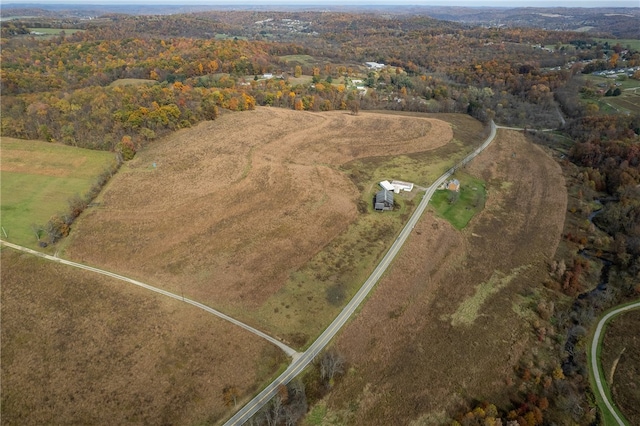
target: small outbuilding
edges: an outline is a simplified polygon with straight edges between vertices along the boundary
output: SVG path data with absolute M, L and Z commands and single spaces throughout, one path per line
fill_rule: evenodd
M 381 181 L 379 184 L 382 188 L 388 191 L 394 191 L 394 186 L 387 180 L 383 180 L 385 181 Z
M 447 189 L 451 191 L 459 192 L 460 190 L 460 182 L 456 179 L 451 179 L 447 184 L 446 190 Z
M 394 205 L 393 192 L 385 189 L 383 189 L 377 193 L 375 198 L 374 207 L 376 211 L 393 210 Z

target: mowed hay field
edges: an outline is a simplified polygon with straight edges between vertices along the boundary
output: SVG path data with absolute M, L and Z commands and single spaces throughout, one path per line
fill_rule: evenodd
M 527 295 L 544 291 L 542 284 L 548 274 L 546 262 L 554 256 L 562 231 L 567 202 L 567 193 L 560 167 L 541 148 L 526 141 L 521 133 L 500 130 L 492 145 L 466 168 L 466 172 L 486 181 L 487 195 L 485 209 L 472 219 L 466 228 L 459 232 L 432 211 L 427 211 L 415 228 L 402 252 L 360 312 L 340 335 L 335 344 L 337 350 L 344 356 L 349 369 L 327 397 L 318 403 L 318 413 L 326 409 L 325 421 L 332 424 L 366 424 L 370 425 L 409 424 L 419 425 L 444 424 L 472 399 L 502 404 L 505 384 L 523 353 L 527 350 L 533 316 Z
M 9 249 L 0 252 L 2 264 L 1 330 L 2 425 L 39 425 L 62 424 L 119 425 L 126 424 L 173 425 L 215 424 L 229 417 L 235 409 L 226 407 L 223 398 L 223 388 L 234 386 L 239 392 L 238 404 L 243 403 L 287 361 L 278 348 L 239 328 L 191 306 L 103 276 L 54 263 Z
M 615 404 L 622 412 L 631 425 L 640 424 L 640 310 L 634 310 L 619 315 L 611 320 L 607 325 L 602 347 L 601 358 L 601 365 Z
M 96 178 L 105 168 L 110 168 L 115 161 L 114 153 L 96 151 L 34 140 L 23 140 L 4 137 L 0 138 L 1 157 L 0 165 L 1 193 L 0 201 L 1 213 L 1 223 L 8 237 L 2 234 L 2 238 L 17 244 L 33 247 L 37 247 L 37 240 L 31 224 L 44 225 L 53 214 L 68 211 L 68 200 L 76 194 L 82 196 L 90 189 Z
M 267 330 L 273 325 L 267 317 L 253 314 L 285 285 L 291 275 L 345 230 L 357 217 L 357 205 L 363 194 L 339 166 L 355 159 L 430 151 L 446 145 L 453 139 L 452 125 L 437 119 L 361 112 L 357 117 L 343 111 L 327 113 L 300 112 L 271 108 L 259 108 L 254 111 L 224 115 L 215 121 L 202 123 L 193 128 L 180 131 L 151 145 L 137 154 L 110 183 L 99 200 L 100 207 L 88 211 L 77 224 L 66 249 L 66 255 L 74 259 L 116 271 L 162 287 L 223 310 Z

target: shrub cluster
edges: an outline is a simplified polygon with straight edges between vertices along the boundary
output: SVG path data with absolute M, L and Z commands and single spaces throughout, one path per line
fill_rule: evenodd
M 68 208 L 67 212 L 54 214 L 43 227 L 39 227 L 36 233 L 39 239 L 40 234 L 39 229 L 43 230 L 48 238 L 48 242 L 39 241 L 41 246 L 45 246 L 48 244 L 54 244 L 69 234 L 71 225 L 75 220 L 90 204 L 97 196 L 108 181 L 117 171 L 121 165 L 123 160 L 121 155 L 116 155 L 116 159 L 111 166 L 105 168 L 98 176 L 87 193 L 82 197 L 76 194 L 68 200 Z

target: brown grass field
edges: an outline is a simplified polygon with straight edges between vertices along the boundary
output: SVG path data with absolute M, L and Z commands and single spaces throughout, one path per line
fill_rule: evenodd
M 529 295 L 544 291 L 542 284 L 548 274 L 546 262 L 554 256 L 562 231 L 567 202 L 567 194 L 561 169 L 541 148 L 526 141 L 520 132 L 500 130 L 494 143 L 468 166 L 466 172 L 487 181 L 487 201 L 485 209 L 462 231 L 456 231 L 445 221 L 428 211 L 415 228 L 400 256 L 359 313 L 336 340 L 336 347 L 345 357 L 349 370 L 342 380 L 318 406 L 327 406 L 326 424 L 357 424 L 378 425 L 401 424 L 424 425 L 441 424 L 475 398 L 504 405 L 504 387 L 522 353 L 527 350 L 533 314 Z
M 40 425 L 63 424 L 120 425 L 124 424 L 175 425 L 214 424 L 229 417 L 232 413 L 223 403 L 224 386 L 235 386 L 240 393 L 239 404 L 253 395 L 261 385 L 272 377 L 286 360 L 280 350 L 249 333 L 188 305 L 100 275 L 53 263 L 4 248 L 1 252 L 1 312 L 2 318 L 1 341 L 2 425 Z
M 602 367 L 613 396 L 613 401 L 620 409 L 631 425 L 640 425 L 640 310 L 635 310 L 620 315 L 610 321 L 606 329 L 601 356 Z
M 204 122 L 191 129 L 182 130 L 144 149 L 118 173 L 98 200 L 100 207 L 89 209 L 74 228 L 65 255 L 77 260 L 125 274 L 214 306 L 268 331 L 274 324 L 258 310 L 282 288 L 290 277 L 353 223 L 357 216 L 357 205 L 363 194 L 340 166 L 352 160 L 430 151 L 447 145 L 453 138 L 452 125 L 432 118 L 363 112 L 356 116 L 343 111 L 324 113 L 299 112 L 272 108 L 259 108 L 255 111 L 224 115 L 214 122 Z M 289 329 L 297 324 L 295 318 L 288 317 Z M 286 310 L 293 301 L 281 307 Z

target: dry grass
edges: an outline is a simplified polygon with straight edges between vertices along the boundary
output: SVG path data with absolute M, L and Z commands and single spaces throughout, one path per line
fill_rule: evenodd
M 2 271 L 1 313 L 2 317 L 1 340 L 2 425 L 88 424 L 97 425 L 132 424 L 215 424 L 231 415 L 223 402 L 222 389 L 228 385 L 236 386 L 245 400 L 286 361 L 280 350 L 245 331 L 187 305 L 102 276 L 53 263 L 8 249 L 1 251 Z
M 191 129 L 182 130 L 143 150 L 111 182 L 100 200 L 100 207 L 89 211 L 77 224 L 66 252 L 69 257 L 138 278 L 224 310 L 268 330 L 270 319 L 252 314 L 283 287 L 290 276 L 345 230 L 357 217 L 357 204 L 361 194 L 339 165 L 360 158 L 422 152 L 442 147 L 453 139 L 453 130 L 449 124 L 431 118 L 365 113 L 354 116 L 344 112 L 314 113 L 264 108 L 255 111 L 225 115 L 214 122 L 205 122 Z
M 457 412 L 474 398 L 491 400 L 498 404 L 506 404 L 503 392 L 506 378 L 512 375 L 514 366 L 527 346 L 530 326 L 513 307 L 513 300 L 523 293 L 540 288 L 547 275 L 546 262 L 554 256 L 563 226 L 567 195 L 560 167 L 538 147 L 526 142 L 520 133 L 499 130 L 497 140 L 467 168 L 467 172 L 486 180 L 488 197 L 485 209 L 461 232 L 455 231 L 448 223 L 428 212 L 423 217 L 391 270 L 378 286 L 376 291 L 338 339 L 337 347 L 352 368 L 325 402 L 329 409 L 328 418 L 337 411 L 346 420 L 343 424 L 425 424 L 430 419 Z M 473 300 L 479 285 L 490 281 L 492 276 L 504 278 L 499 289 L 475 304 L 474 321 L 453 325 L 450 318 L 466 301 Z M 501 185 L 508 180 L 512 185 Z

